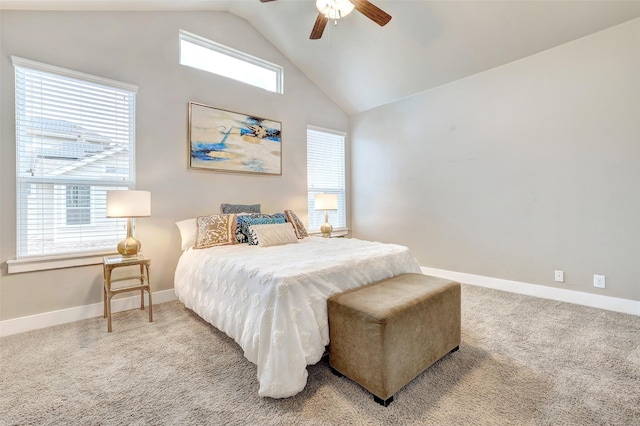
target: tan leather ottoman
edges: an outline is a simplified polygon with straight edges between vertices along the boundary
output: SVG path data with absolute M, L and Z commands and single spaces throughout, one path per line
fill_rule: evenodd
M 459 283 L 452 281 L 420 274 L 404 274 L 334 295 L 328 299 L 328 309 L 330 344 L 329 348 L 330 365 L 334 371 L 355 381 L 372 393 L 376 401 L 386 407 L 393 399 L 393 394 L 443 356 L 458 349 L 461 337 L 461 288 Z

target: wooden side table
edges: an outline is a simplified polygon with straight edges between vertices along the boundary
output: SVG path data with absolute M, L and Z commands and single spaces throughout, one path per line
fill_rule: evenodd
M 149 269 L 151 260 L 140 254 L 136 256 L 109 256 L 103 257 L 103 269 L 104 283 L 103 287 L 104 313 L 104 318 L 108 318 L 108 332 L 112 332 L 112 322 L 111 299 L 114 295 L 119 293 L 140 290 L 141 296 L 141 310 L 144 310 L 144 291 L 147 290 L 149 301 L 149 322 L 153 322 L 152 315 L 152 298 L 149 275 Z M 139 274 L 131 275 L 113 279 L 111 278 L 112 272 L 117 267 L 139 266 Z M 113 282 L 137 280 L 140 284 L 130 285 L 125 287 L 111 288 Z

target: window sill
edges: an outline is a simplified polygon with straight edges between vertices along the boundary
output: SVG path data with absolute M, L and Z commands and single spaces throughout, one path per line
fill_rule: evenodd
M 101 264 L 103 256 L 115 254 L 115 252 L 109 251 L 104 252 L 96 252 L 88 254 L 80 254 L 59 256 L 39 257 L 11 260 L 7 260 L 7 270 L 8 274 L 30 272 L 83 266 Z

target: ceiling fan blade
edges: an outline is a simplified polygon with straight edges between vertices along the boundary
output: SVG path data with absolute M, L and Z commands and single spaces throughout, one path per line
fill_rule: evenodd
M 260 2 L 269 2 L 274 1 L 276 0 L 260 0 Z
M 350 0 L 358 11 L 372 20 L 381 26 L 385 25 L 390 21 L 392 17 L 388 14 L 367 0 Z
M 326 25 L 328 21 L 327 17 L 321 13 L 319 13 L 316 20 L 310 36 L 310 39 L 319 39 L 321 38 Z

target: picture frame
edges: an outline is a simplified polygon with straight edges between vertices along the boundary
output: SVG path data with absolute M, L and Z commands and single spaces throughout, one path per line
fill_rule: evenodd
M 189 102 L 189 115 L 188 138 L 189 158 L 188 165 L 189 169 L 269 175 L 282 175 L 282 159 L 281 122 L 246 114 L 226 110 L 195 102 Z

